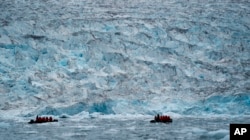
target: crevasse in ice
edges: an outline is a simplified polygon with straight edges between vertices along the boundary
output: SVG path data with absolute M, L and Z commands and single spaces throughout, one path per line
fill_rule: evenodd
M 250 2 L 229 0 L 221 1 L 205 1 L 193 0 L 186 2 L 175 0 L 164 1 L 160 0 L 149 1 L 143 0 L 131 0 L 127 1 L 117 0 L 75 0 L 29 1 L 19 0 L 11 1 L 3 0 L 0 5 L 0 111 L 20 110 L 18 114 L 26 116 L 38 114 L 46 114 L 59 115 L 63 114 L 74 115 L 84 111 L 91 113 L 98 112 L 105 114 L 150 114 L 172 112 L 185 115 L 206 114 L 235 114 L 250 115 L 250 110 Z

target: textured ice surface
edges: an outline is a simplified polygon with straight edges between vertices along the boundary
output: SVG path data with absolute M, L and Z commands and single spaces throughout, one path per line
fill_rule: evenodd
M 143 0 L 131 0 L 127 1 L 119 0 L 52 0 L 48 1 L 40 0 L 35 1 L 16 0 L 12 1 L 2 0 L 0 6 L 0 109 L 1 117 L 13 115 L 30 116 L 51 114 L 49 115 L 75 115 L 83 112 L 107 114 L 137 114 L 174 113 L 183 115 L 210 114 L 250 115 L 250 2 L 242 0 L 206 1 L 192 0 L 188 2 L 177 0 L 170 0 L 166 1 L 160 0 L 149 1 Z

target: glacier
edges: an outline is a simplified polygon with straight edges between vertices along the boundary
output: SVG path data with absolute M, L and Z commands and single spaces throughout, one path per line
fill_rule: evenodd
M 94 0 L 52 0 L 48 1 L 40 0 L 35 1 L 27 0 L 1 0 L 0 11 L 0 118 L 21 117 L 32 117 L 36 115 L 53 115 L 58 116 L 65 115 L 74 116 L 82 114 L 92 114 L 97 113 L 108 115 L 131 114 L 154 115 L 158 113 L 164 114 L 168 113 L 182 116 L 213 115 L 250 115 L 250 3 L 246 0 L 237 1 L 233 0 L 210 0 L 206 1 L 192 0 L 185 2 L 178 0 L 155 0 L 151 1 L 141 0 Z

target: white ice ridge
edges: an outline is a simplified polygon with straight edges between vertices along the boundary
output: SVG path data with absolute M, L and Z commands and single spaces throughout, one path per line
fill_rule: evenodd
M 109 114 L 142 114 L 171 113 L 184 115 L 211 114 L 250 115 L 250 3 L 244 0 L 240 1 L 227 0 L 216 2 L 210 0 L 206 1 L 192 0 L 185 2 L 178 0 L 155 0 L 151 1 L 143 0 L 72 0 L 28 1 L 18 0 L 12 1 L 2 0 L 0 6 L 0 110 L 12 112 L 19 109 L 19 115 L 29 116 L 41 114 L 63 115 L 61 114 L 75 115 L 83 112 Z

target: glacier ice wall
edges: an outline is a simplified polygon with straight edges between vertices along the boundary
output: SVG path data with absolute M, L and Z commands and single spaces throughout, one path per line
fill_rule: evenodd
M 58 115 L 63 114 L 74 115 L 83 111 L 90 112 L 100 112 L 106 114 L 138 114 L 150 114 L 172 112 L 183 114 L 250 114 L 250 7 L 250 3 L 246 1 L 225 0 L 221 1 L 206 1 L 192 0 L 185 2 L 178 0 L 170 0 L 166 1 L 160 0 L 149 1 L 143 0 L 134 1 L 112 0 L 54 0 L 48 1 L 40 0 L 34 1 L 16 0 L 12 1 L 2 0 L 0 6 L 0 110 L 5 111 L 19 109 L 23 115 L 46 114 Z

